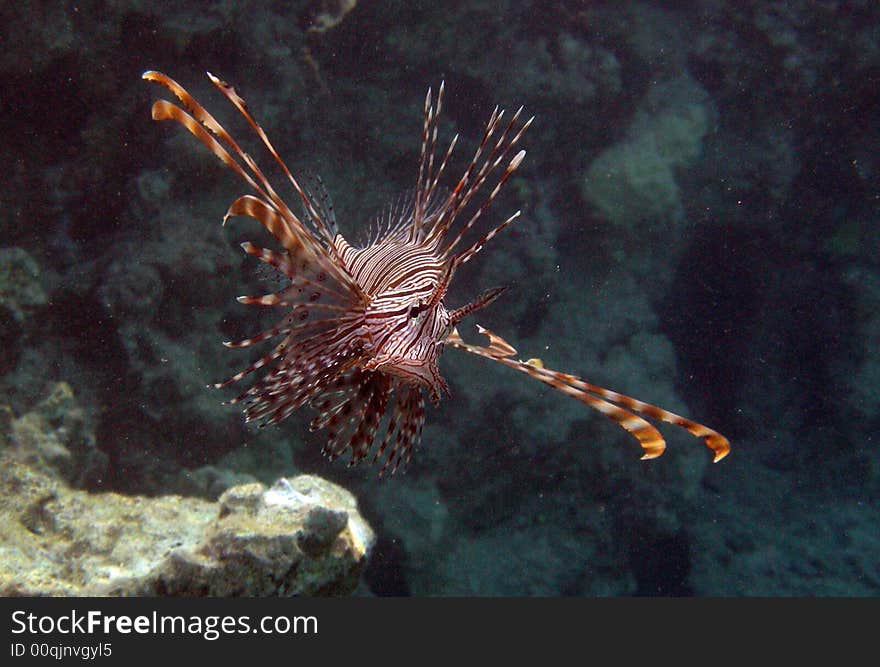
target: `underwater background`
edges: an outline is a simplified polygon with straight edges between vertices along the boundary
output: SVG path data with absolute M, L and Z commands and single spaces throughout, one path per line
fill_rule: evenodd
M 0 6 L 0 159 L 0 446 L 6 461 L 0 487 L 0 586 L 4 594 L 88 590 L 24 584 L 41 566 L 31 556 L 64 544 L 55 561 L 83 563 L 105 538 L 71 540 L 58 498 L 73 492 L 82 511 L 105 496 L 212 503 L 231 486 L 310 473 L 350 490 L 375 536 L 370 556 L 347 589 L 361 595 L 872 596 L 880 595 L 880 223 L 880 6 L 875 0 L 697 1 L 666 2 L 305 0 L 297 2 L 29 2 Z M 458 327 L 465 339 L 477 342 L 475 322 L 491 328 L 528 357 L 704 422 L 731 439 L 732 453 L 715 466 L 702 442 L 671 426 L 659 426 L 669 445 L 662 458 L 642 462 L 637 442 L 600 414 L 512 371 L 449 348 L 440 363 L 452 395 L 429 409 L 421 445 L 405 473 L 377 480 L 376 469 L 322 459 L 323 434 L 308 432 L 309 409 L 267 430 L 249 428 L 237 410 L 220 404 L 237 392 L 205 388 L 248 365 L 260 353 L 226 349 L 219 344 L 263 329 L 253 312 L 233 299 L 267 283 L 237 245 L 263 233 L 252 219 L 220 223 L 227 207 L 247 187 L 180 127 L 150 121 L 150 104 L 165 91 L 139 78 L 149 68 L 177 78 L 262 164 L 270 163 L 250 128 L 203 74 L 207 69 L 235 86 L 295 174 L 321 174 L 346 237 L 365 240 L 378 213 L 416 183 L 425 91 L 446 81 L 440 144 L 461 133 L 446 185 L 461 173 L 495 104 L 537 116 L 521 142 L 528 156 L 486 217 L 496 223 L 519 208 L 524 213 L 456 277 L 448 302 L 459 306 L 496 284 L 511 287 L 499 300 Z M 174 540 L 178 524 L 156 513 L 150 528 Z

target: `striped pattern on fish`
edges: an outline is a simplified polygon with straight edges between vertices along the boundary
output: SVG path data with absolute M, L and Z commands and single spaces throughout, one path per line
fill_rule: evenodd
M 456 329 L 461 320 L 493 302 L 504 290 L 496 287 L 461 308 L 447 309 L 444 298 L 458 268 L 478 254 L 489 240 L 521 215 L 518 210 L 463 248 L 464 237 L 476 226 L 526 155 L 516 146 L 533 119 L 522 120 L 522 107 L 505 120 L 505 112 L 495 107 L 465 172 L 449 191 L 440 182 L 458 140 L 457 134 L 443 153 L 437 153 L 438 126 L 445 85 L 426 95 L 417 182 L 411 201 L 394 207 L 378 222 L 375 236 L 364 248 L 351 245 L 339 231 L 332 205 L 319 180 L 311 192 L 297 181 L 233 87 L 208 73 L 209 79 L 244 117 L 294 189 L 304 213 L 297 215 L 277 193 L 253 158 L 241 149 L 229 133 L 178 83 L 160 72 L 146 71 L 142 78 L 166 86 L 182 106 L 160 99 L 153 104 L 152 119 L 177 121 L 254 190 L 233 201 L 224 218 L 247 215 L 262 224 L 280 244 L 281 250 L 266 249 L 249 242 L 241 245 L 244 251 L 282 274 L 286 285 L 278 292 L 237 298 L 245 305 L 283 309 L 284 315 L 275 325 L 246 339 L 226 342 L 227 347 L 242 348 L 281 338 L 267 354 L 233 376 L 212 386 L 223 389 L 262 369 L 264 374 L 228 403 L 243 405 L 246 420 L 265 425 L 279 422 L 306 405 L 318 411 L 310 428 L 328 432 L 324 453 L 332 459 L 350 450 L 350 466 L 364 459 L 383 460 L 380 475 L 406 464 L 420 440 L 425 417 L 425 393 L 436 405 L 448 388 L 439 371 L 439 357 L 447 346 L 494 361 L 536 379 L 596 409 L 635 437 L 643 449 L 643 458 L 655 458 L 665 450 L 665 441 L 657 429 L 636 413 L 678 426 L 704 441 L 719 462 L 730 451 L 729 441 L 716 431 L 658 407 L 587 382 L 575 376 L 547 369 L 539 359 L 515 360 L 516 350 L 499 336 L 478 326 L 489 342 L 483 347 L 465 342 Z M 467 207 L 479 192 L 486 192 L 478 206 Z M 463 223 L 456 222 L 465 210 L 473 211 Z

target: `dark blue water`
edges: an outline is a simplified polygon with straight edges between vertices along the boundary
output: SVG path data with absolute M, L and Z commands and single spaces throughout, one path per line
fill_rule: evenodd
M 72 387 L 87 443 L 71 481 L 84 489 L 139 494 L 183 493 L 211 497 L 246 474 L 266 482 L 304 470 L 351 488 L 380 537 L 360 591 L 380 595 L 517 595 L 874 596 L 880 594 L 878 427 L 880 423 L 880 162 L 880 10 L 876 2 L 534 2 L 360 2 L 345 16 L 319 16 L 316 1 L 192 10 L 179 3 L 148 11 L 110 3 L 99 12 L 17 4 L 0 10 L 5 43 L 0 60 L 0 146 L 5 167 L 0 223 L 0 403 L 23 415 L 63 381 Z M 452 394 L 429 411 L 423 439 L 406 473 L 378 481 L 375 469 L 321 459 L 322 435 L 308 433 L 309 410 L 258 433 L 220 402 L 233 395 L 204 387 L 243 368 L 261 353 L 224 349 L 219 342 L 256 333 L 269 322 L 233 300 L 266 282 L 237 247 L 242 240 L 271 243 L 255 221 L 239 217 L 220 227 L 225 208 L 248 187 L 178 126 L 150 121 L 150 103 L 164 92 L 139 77 L 147 68 L 164 71 L 187 87 L 268 171 L 271 161 L 246 123 L 203 75 L 207 69 L 235 85 L 295 174 L 321 173 L 345 237 L 362 240 L 391 201 L 416 187 L 425 91 L 446 81 L 438 151 L 460 134 L 442 186 L 451 188 L 467 165 L 495 104 L 537 117 L 521 142 L 528 156 L 474 231 L 482 234 L 518 209 L 523 214 L 457 274 L 446 301 L 457 308 L 497 284 L 511 289 L 458 328 L 465 340 L 480 345 L 476 322 L 501 335 L 527 358 L 698 420 L 730 438 L 732 453 L 716 465 L 701 441 L 672 425 L 658 425 L 669 446 L 662 458 L 641 462 L 638 441 L 590 408 L 491 361 L 447 349 L 440 366 Z M 285 199 L 296 196 L 270 171 Z

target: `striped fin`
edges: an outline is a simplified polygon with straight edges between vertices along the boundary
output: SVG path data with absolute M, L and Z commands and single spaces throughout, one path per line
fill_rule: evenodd
M 151 114 L 153 120 L 175 120 L 193 134 L 201 143 L 227 166 L 232 169 L 253 188 L 258 192 L 262 192 L 261 187 L 243 169 L 238 162 L 233 159 L 226 149 L 191 116 L 182 109 L 165 100 L 158 100 L 153 103 Z
M 710 428 L 658 407 L 584 381 L 576 376 L 547 369 L 540 360 L 532 359 L 527 362 L 512 359 L 502 354 L 504 347 L 514 349 L 498 336 L 481 327 L 479 331 L 490 338 L 490 347 L 475 346 L 465 343 L 455 330 L 446 340 L 452 346 L 483 357 L 491 359 L 532 377 L 596 409 L 633 435 L 644 449 L 643 459 L 657 458 L 665 449 L 665 442 L 659 431 L 643 419 L 614 404 L 615 403 L 645 415 L 683 428 L 695 436 L 703 439 L 705 445 L 714 452 L 713 462 L 718 462 L 730 452 L 729 440 Z
M 373 215 L 370 217 L 371 223 L 366 233 L 355 238 L 354 246 L 360 249 L 393 240 L 404 243 L 421 244 L 427 247 L 431 246 L 424 241 L 424 232 L 416 233 L 416 241 L 412 240 L 415 211 L 415 191 L 411 189 L 402 192 L 393 197 Z M 430 189 L 423 199 L 422 229 L 434 219 L 448 197 L 448 189 L 444 187 Z
M 681 427 L 696 437 L 703 439 L 707 447 L 714 452 L 713 462 L 717 462 L 724 458 L 730 451 L 729 441 L 722 435 L 710 428 L 682 416 L 659 407 L 619 393 L 586 382 L 575 376 L 570 375 L 544 369 L 539 369 L 540 374 L 555 376 L 573 387 L 594 393 L 608 400 L 655 419 Z
M 429 86 L 425 100 L 423 130 L 420 154 L 420 159 L 414 203 L 414 212 L 410 240 L 416 240 L 419 234 L 424 204 L 423 197 L 427 189 L 423 183 L 431 179 L 428 154 L 430 153 L 430 161 L 432 162 L 437 129 L 436 124 L 438 116 L 432 105 L 432 91 Z M 438 108 L 443 94 L 444 84 L 442 82 L 438 96 Z M 433 127 L 433 140 L 431 140 L 432 132 Z
M 381 373 L 374 373 L 376 386 L 373 390 L 365 409 L 363 418 L 354 434 L 350 440 L 349 445 L 352 451 L 352 458 L 349 464 L 351 466 L 355 465 L 367 456 L 379 430 L 382 418 L 384 416 L 391 391 L 388 377 Z
M 323 219 L 330 233 L 334 238 L 339 233 L 332 199 L 320 175 L 312 173 L 308 175 L 309 186 L 306 190 L 306 195 L 318 211 L 320 218 Z M 306 221 L 317 231 L 316 223 L 306 209 L 305 214 Z
M 244 403 L 245 422 L 257 422 L 262 426 L 281 422 L 293 412 L 306 404 L 316 396 L 332 377 L 332 362 L 328 359 L 322 360 L 328 369 L 317 369 L 313 373 L 300 366 L 288 363 L 283 360 L 268 374 L 256 382 L 243 393 L 228 402 L 231 404 Z
M 313 304 L 299 304 L 288 312 L 276 325 L 248 338 L 237 340 L 223 341 L 223 345 L 228 348 L 237 349 L 250 347 L 280 335 L 286 336 L 282 346 L 287 356 L 303 352 L 302 348 L 308 341 L 318 338 L 325 332 L 346 321 L 345 318 L 335 316 L 323 317 L 319 311 L 318 316 L 313 316 L 313 312 L 308 306 Z M 328 310 L 326 305 L 322 310 Z
M 285 256 L 270 249 L 263 248 L 250 242 L 240 244 L 245 253 L 255 257 L 276 269 L 292 282 L 287 291 L 295 290 L 303 293 L 302 300 L 317 300 L 315 294 L 344 302 L 355 304 L 352 295 L 343 293 L 334 289 L 330 281 L 323 279 L 321 270 L 306 260 L 295 258 L 289 255 Z M 293 303 L 293 300 L 288 300 L 284 303 Z
M 379 472 L 379 476 L 383 477 L 387 472 L 391 475 L 395 474 L 401 465 L 406 466 L 410 461 L 414 448 L 420 441 L 425 418 L 425 404 L 424 393 L 420 387 L 410 384 L 399 384 L 397 388 L 397 399 L 392 417 L 389 422 L 385 438 L 373 458 L 374 462 L 380 458 L 393 438 L 393 443 Z
M 440 179 L 445 171 L 445 169 L 459 138 L 459 134 L 455 134 L 452 139 L 441 162 L 428 187 L 427 192 L 424 197 L 425 201 L 430 201 L 436 194 Z M 429 217 L 431 213 L 425 213 L 425 218 Z
M 325 326 L 329 323 L 327 319 L 307 322 L 312 316 L 310 312 L 314 309 L 347 312 L 347 309 L 327 304 L 301 304 L 292 309 L 279 324 L 249 338 L 237 341 L 224 341 L 223 345 L 230 348 L 240 348 L 249 347 L 281 334 L 289 334 L 293 332 L 300 332 L 309 326 Z M 275 295 L 268 295 L 260 297 L 237 297 L 240 302 L 253 306 L 259 302 Z M 280 301 L 279 305 L 288 305 Z
M 340 267 L 338 263 L 328 256 L 326 251 L 314 241 L 298 220 L 294 225 L 264 201 L 250 195 L 245 195 L 232 202 L 223 221 L 234 215 L 246 215 L 259 221 L 282 245 L 287 251 L 290 257 L 288 264 L 293 270 L 305 271 L 318 282 L 324 282 L 328 273 L 351 294 L 345 297 L 353 304 L 356 300 L 354 296 L 360 292 L 356 284 L 348 274 Z M 323 275 L 324 279 L 318 280 Z
M 388 376 L 377 372 L 354 370 L 345 375 L 343 389 L 338 388 L 340 383 L 334 383 L 334 391 L 322 395 L 311 404 L 320 414 L 311 422 L 310 429 L 315 430 L 326 428 L 328 432 L 328 439 L 322 452 L 333 461 L 349 448 L 353 454 L 348 466 L 354 466 L 367 455 L 380 425 L 390 393 L 390 382 Z
M 453 346 L 473 353 L 478 355 L 497 360 L 511 357 L 517 353 L 516 349 L 500 337 L 496 335 L 479 325 L 477 325 L 479 333 L 485 335 L 489 338 L 489 347 L 476 346 L 465 343 L 455 327 L 448 336 L 445 342 Z
M 522 113 L 522 106 L 515 112 L 494 144 L 490 141 L 501 124 L 505 112 L 496 107 L 491 116 L 479 145 L 469 165 L 442 209 L 428 238 L 435 239 L 443 238 L 457 216 L 470 200 L 482 187 L 488 178 L 502 162 L 535 118 L 530 118 L 510 137 Z M 449 253 L 469 229 L 474 225 L 491 203 L 512 173 L 518 168 L 525 154 L 521 150 L 510 162 L 496 185 L 483 203 L 444 250 Z M 512 218 L 500 226 L 502 227 L 509 223 Z M 483 157 L 488 145 L 488 150 Z
M 295 337 L 313 330 L 326 329 L 333 320 L 317 319 L 309 321 L 310 316 L 303 317 L 303 309 L 298 307 L 287 313 L 278 324 L 247 339 L 223 341 L 223 346 L 234 349 L 249 347 L 278 336 L 284 335 L 288 337 L 278 346 L 281 351 L 300 345 L 301 341 L 297 341 Z
M 506 219 L 500 224 L 487 233 L 466 250 L 457 254 L 453 259 L 453 263 L 456 268 L 464 264 L 481 251 L 485 244 L 508 225 L 521 215 L 521 211 L 518 210 Z
M 245 195 L 236 199 L 229 207 L 223 219 L 224 225 L 230 217 L 242 215 L 250 217 L 261 223 L 281 244 L 285 249 L 294 254 L 301 254 L 307 252 L 302 239 L 305 230 L 295 230 L 290 223 L 290 220 L 282 216 L 275 207 L 270 205 L 262 199 L 249 195 Z M 309 252 L 310 256 L 314 257 L 314 252 Z
M 364 297 L 359 286 L 346 274 L 333 244 L 333 234 L 278 155 L 262 129 L 252 117 L 245 102 L 237 95 L 232 87 L 208 73 L 209 78 L 245 117 L 291 182 L 306 208 L 310 217 L 325 239 L 326 244 L 322 244 L 277 194 L 254 160 L 244 152 L 231 136 L 186 90 L 170 77 L 155 71 L 143 72 L 142 78 L 163 85 L 181 101 L 186 111 L 165 100 L 157 100 L 152 107 L 153 120 L 175 120 L 188 130 L 209 150 L 251 186 L 260 197 L 242 196 L 234 202 L 224 218 L 224 222 L 232 215 L 247 215 L 256 219 L 270 231 L 289 252 L 316 262 L 329 272 L 353 295 Z M 251 172 L 250 175 L 221 143 L 226 143 Z
M 272 250 L 261 247 L 251 242 L 243 242 L 240 247 L 244 250 L 244 252 L 255 257 L 274 268 L 287 277 L 292 279 L 297 275 L 293 265 L 288 257 Z
M 341 388 L 346 385 L 345 375 L 353 366 L 358 357 L 350 351 L 356 339 L 356 326 L 344 318 L 317 321 L 316 326 L 308 328 L 308 335 L 301 339 L 293 329 L 286 339 L 283 354 L 271 371 L 229 403 L 244 403 L 245 421 L 258 422 L 262 425 L 280 422 L 296 410 L 337 385 Z
M 445 252 L 450 252 L 461 240 L 464 236 L 475 224 L 494 200 L 511 175 L 518 169 L 526 154 L 525 150 L 520 150 L 509 162 L 498 182 L 474 214 L 462 227 L 453 240 L 448 243 Z M 505 148 L 501 155 L 493 162 L 492 166 L 485 174 L 480 176 L 462 202 L 461 206 L 465 205 L 472 194 L 482 186 L 489 174 L 505 156 L 507 152 L 512 146 L 512 144 Z M 517 213 L 499 226 L 495 231 L 491 232 L 491 237 L 519 215 Z M 532 121 L 532 116 L 517 136 L 519 137 Z
M 426 225 L 433 212 L 429 204 L 434 196 L 440 180 L 458 139 L 458 133 L 453 137 L 435 173 L 434 170 L 435 151 L 438 137 L 439 121 L 445 87 L 445 82 L 441 81 L 435 104 L 432 104 L 432 92 L 429 87 L 425 100 L 423 132 L 418 176 L 413 205 L 413 214 L 408 239 L 414 242 L 423 242 L 428 231 Z
M 496 106 L 491 115 L 479 144 L 467 168 L 442 207 L 433 227 L 427 237 L 428 241 L 438 241 L 443 238 L 454 220 L 458 212 L 463 205 L 462 201 L 469 193 L 473 194 L 472 187 L 464 188 L 470 181 L 474 171 L 479 163 L 480 158 L 485 148 L 495 131 L 500 120 L 504 113 Z
M 281 158 L 263 130 L 250 113 L 246 103 L 236 92 L 232 86 L 208 72 L 207 75 L 213 84 L 226 96 L 245 118 L 260 138 L 263 143 L 292 185 L 318 228 L 328 243 L 331 244 L 335 235 L 331 231 L 304 191 Z
M 238 302 L 247 305 L 274 307 L 279 306 L 296 306 L 295 310 L 301 308 L 341 312 L 349 312 L 349 308 L 325 303 L 317 303 L 322 295 L 320 291 L 307 289 L 301 285 L 296 284 L 278 292 L 260 295 L 246 295 L 235 297 Z
M 374 464 L 382 457 L 391 441 L 396 437 L 398 429 L 398 420 L 400 416 L 399 410 L 395 407 L 395 409 L 391 414 L 383 438 L 371 460 L 371 464 Z M 385 469 L 384 465 L 379 474 L 381 477 Z
M 416 195 L 411 190 L 400 193 L 379 210 L 374 217 L 373 227 L 363 239 L 359 239 L 358 248 L 360 249 L 386 241 L 398 235 L 403 237 L 403 232 L 411 227 L 414 213 L 414 200 Z
M 278 345 L 268 354 L 254 362 L 241 371 L 230 377 L 225 380 L 208 385 L 210 388 L 221 389 L 239 381 L 251 373 L 265 366 L 281 356 L 286 343 L 283 342 Z
M 174 105 L 159 99 L 153 106 L 153 120 L 175 119 L 193 134 L 228 166 L 234 170 L 263 197 L 272 200 L 279 211 L 283 211 L 292 218 L 296 218 L 274 191 L 265 176 L 250 156 L 244 152 L 231 136 L 213 116 L 179 84 L 170 77 L 154 70 L 142 73 L 142 79 L 156 82 L 164 86 L 172 92 L 192 115 L 191 116 Z M 259 186 L 225 150 L 211 136 L 204 132 L 204 127 L 229 146 L 244 162 L 259 181 Z
M 222 344 L 226 347 L 233 349 L 247 348 L 279 335 L 286 334 L 288 330 L 284 325 L 278 325 L 263 331 L 249 338 L 233 341 L 224 341 Z

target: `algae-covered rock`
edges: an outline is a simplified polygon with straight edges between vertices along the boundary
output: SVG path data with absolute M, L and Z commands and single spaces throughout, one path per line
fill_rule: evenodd
M 40 271 L 36 260 L 23 249 L 16 247 L 5 247 L 0 249 L 0 308 L 6 309 L 16 321 L 21 322 L 30 310 L 47 303 L 47 297 L 40 282 Z
M 176 479 L 169 488 L 169 492 L 204 498 L 210 500 L 216 500 L 228 489 L 234 486 L 248 484 L 259 480 L 254 475 L 215 465 L 205 465 L 194 469 L 184 469 L 179 472 Z
M 678 221 L 683 214 L 679 188 L 676 178 L 676 169 L 689 166 L 700 154 L 703 139 L 709 129 L 711 116 L 702 89 L 687 79 L 656 86 L 649 95 L 623 139 L 599 154 L 590 166 L 582 188 L 585 199 L 594 205 L 605 219 L 624 227 L 631 227 L 642 221 Z
M 0 405 L 8 419 L 7 425 L 0 419 L 0 442 L 5 442 L 12 456 L 19 461 L 52 475 L 59 475 L 77 488 L 99 483 L 106 470 L 108 463 L 107 456 L 97 448 L 93 427 L 84 410 L 77 401 L 70 386 L 65 381 L 50 385 L 47 397 L 20 417 L 15 417 L 7 406 Z
M 28 322 L 32 314 L 48 302 L 40 280 L 40 270 L 37 261 L 23 249 L 16 247 L 0 247 L 0 376 L 15 368 L 19 362 L 23 353 L 23 342 L 34 321 Z
M 318 477 L 304 476 L 279 480 L 271 489 L 257 483 L 231 487 L 216 503 L 181 496 L 133 497 L 113 493 L 93 494 L 68 488 L 63 482 L 5 454 L 0 465 L 0 595 L 120 595 L 241 596 L 329 595 L 349 594 L 354 588 L 374 539 L 373 532 L 360 515 L 352 494 Z

